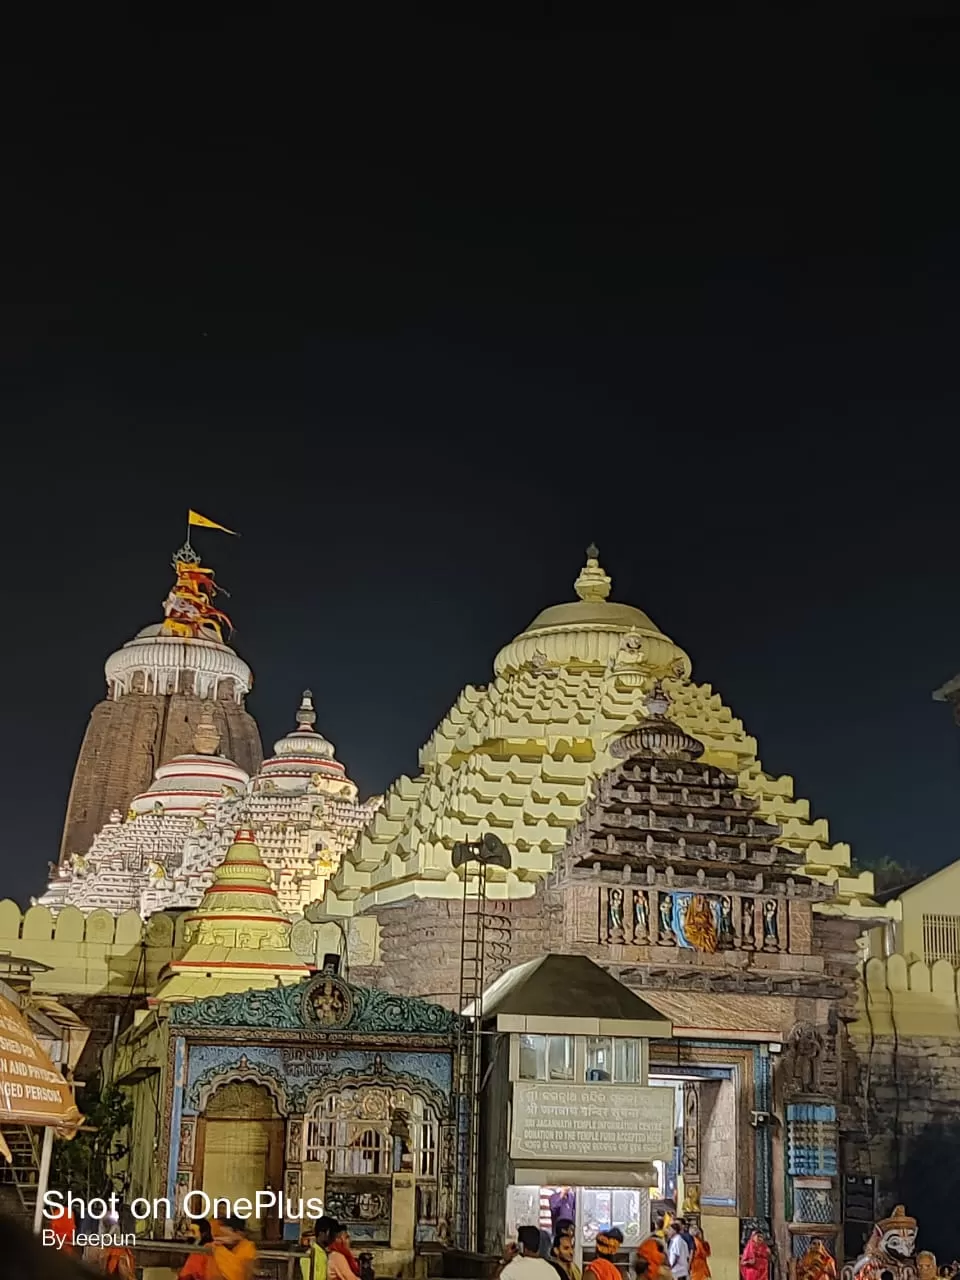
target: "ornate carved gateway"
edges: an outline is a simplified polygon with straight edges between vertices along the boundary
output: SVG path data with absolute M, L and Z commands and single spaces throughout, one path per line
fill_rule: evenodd
M 147 1133 L 156 1128 L 157 1159 L 136 1181 L 131 1194 L 171 1199 L 175 1223 L 189 1189 L 236 1198 L 257 1189 L 284 1190 L 287 1213 L 269 1215 L 258 1224 L 265 1239 L 297 1238 L 296 1204 L 317 1196 L 364 1244 L 396 1248 L 400 1218 L 409 1223 L 409 1241 L 436 1239 L 445 1235 L 450 1210 L 455 1144 L 451 1119 L 452 1037 L 459 1018 L 447 1010 L 422 1000 L 354 986 L 332 972 L 323 972 L 299 984 L 211 997 L 169 1007 L 165 1020 L 128 1033 L 120 1045 L 119 1080 L 134 1093 L 137 1127 Z M 162 1086 L 148 1076 L 155 1063 L 161 1074 Z M 401 1211 L 396 1195 L 407 1196 Z

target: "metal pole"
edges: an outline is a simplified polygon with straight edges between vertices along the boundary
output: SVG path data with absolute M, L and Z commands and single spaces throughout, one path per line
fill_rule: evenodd
M 44 1200 L 48 1187 L 54 1135 L 53 1128 L 49 1126 L 44 1129 L 44 1133 L 37 1189 L 37 1199 L 34 1216 L 33 1228 L 35 1235 L 40 1233 L 43 1221 Z

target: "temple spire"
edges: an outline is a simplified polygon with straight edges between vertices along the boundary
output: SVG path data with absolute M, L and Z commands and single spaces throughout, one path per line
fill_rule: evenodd
M 575 581 L 574 588 L 579 599 L 593 602 L 606 600 L 610 593 L 612 583 L 610 578 L 599 565 L 599 551 L 595 544 L 590 544 L 586 550 L 587 558 L 586 564 Z
M 314 705 L 312 691 L 307 689 L 303 691 L 300 705 L 298 709 L 296 720 L 298 730 L 313 732 L 317 717 Z

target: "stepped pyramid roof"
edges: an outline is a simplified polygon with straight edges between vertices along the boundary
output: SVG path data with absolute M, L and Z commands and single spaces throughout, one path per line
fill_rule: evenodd
M 185 938 L 189 946 L 181 958 L 171 963 L 165 979 L 151 1003 L 162 1004 L 258 988 L 262 989 L 297 982 L 309 975 L 310 969 L 291 949 L 291 922 L 280 909 L 271 871 L 263 861 L 251 830 L 239 829 L 198 908 L 185 918 Z

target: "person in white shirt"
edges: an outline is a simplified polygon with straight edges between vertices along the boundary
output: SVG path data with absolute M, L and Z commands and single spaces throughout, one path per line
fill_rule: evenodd
M 667 1251 L 667 1258 L 674 1280 L 689 1280 L 689 1264 L 690 1258 L 688 1246 L 674 1221 L 667 1229 L 668 1246 Z
M 499 1273 L 501 1280 L 557 1280 L 557 1272 L 551 1264 L 540 1255 L 541 1235 L 539 1228 L 530 1224 L 518 1228 L 518 1249 Z

